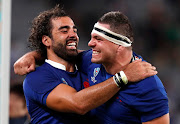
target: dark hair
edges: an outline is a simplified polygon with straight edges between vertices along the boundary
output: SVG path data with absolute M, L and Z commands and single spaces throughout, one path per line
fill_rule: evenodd
M 42 42 L 42 36 L 45 35 L 50 37 L 51 39 L 52 37 L 52 27 L 51 20 L 59 17 L 63 17 L 67 16 L 69 17 L 66 13 L 62 8 L 61 6 L 61 9 L 59 5 L 56 5 L 55 7 L 51 9 L 40 13 L 39 16 L 35 17 L 32 22 L 32 26 L 30 30 L 29 43 L 30 43 L 29 47 L 33 50 L 37 50 L 39 52 L 44 56 L 48 56 L 45 54 L 47 54 L 46 47 Z
M 122 12 L 116 11 L 113 11 L 109 12 L 103 15 L 98 21 L 99 23 L 108 24 L 110 25 L 110 30 L 116 33 L 123 35 L 127 37 L 132 41 L 133 41 L 133 32 L 132 27 L 129 21 L 127 16 L 125 16 Z

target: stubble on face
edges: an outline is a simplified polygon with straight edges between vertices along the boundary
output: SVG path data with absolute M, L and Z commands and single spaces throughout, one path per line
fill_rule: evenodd
M 59 57 L 69 62 L 74 63 L 76 62 L 77 57 L 78 53 L 77 49 L 66 49 L 67 43 L 69 40 L 77 40 L 75 39 L 67 39 L 65 44 L 59 43 L 57 44 L 53 43 L 52 48 L 55 54 Z
M 57 56 L 71 63 L 74 63 L 76 59 L 78 54 L 77 50 L 77 46 L 79 39 L 77 33 L 77 29 L 73 22 L 71 18 L 67 17 L 63 17 L 52 20 L 53 29 L 52 34 L 51 41 L 52 39 L 52 49 Z

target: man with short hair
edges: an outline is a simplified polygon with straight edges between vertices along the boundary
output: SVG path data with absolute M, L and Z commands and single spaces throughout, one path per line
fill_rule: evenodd
M 130 63 L 136 60 L 143 58 L 132 51 L 133 33 L 131 25 L 127 17 L 122 13 L 118 11 L 110 12 L 103 15 L 94 26 L 91 35 L 91 39 L 88 44 L 93 50 L 82 53 L 84 58 L 83 58 L 81 66 L 82 71 L 88 75 L 90 85 L 97 84 L 113 76 L 117 86 L 122 87 L 123 81 L 127 82 L 127 79 L 123 71 L 118 71 L 124 69 Z M 115 123 L 128 124 L 141 124 L 139 123 L 148 124 L 169 124 L 169 114 L 168 99 L 167 94 L 163 85 L 157 75 L 155 75 L 142 80 L 137 82 L 130 85 L 128 84 L 124 87 L 110 100 L 101 106 L 95 109 L 95 114 L 98 119 L 102 124 L 110 123 L 117 124 Z M 98 74 L 94 75 L 94 70 L 99 70 Z M 84 68 L 88 66 L 90 68 Z

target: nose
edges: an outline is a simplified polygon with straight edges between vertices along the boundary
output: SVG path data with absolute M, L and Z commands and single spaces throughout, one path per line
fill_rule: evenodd
M 70 31 L 68 35 L 69 39 L 74 39 L 75 41 L 75 38 L 77 42 L 79 42 L 79 38 L 76 32 L 72 31 L 71 32 Z
M 77 33 L 72 30 L 72 31 L 69 32 L 69 37 L 77 37 L 78 36 Z
M 94 47 L 95 45 L 95 40 L 91 39 L 88 44 L 89 47 Z

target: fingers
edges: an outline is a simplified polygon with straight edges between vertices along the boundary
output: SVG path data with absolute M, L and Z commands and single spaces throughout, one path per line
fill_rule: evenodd
M 141 62 L 143 66 L 148 66 L 146 67 L 151 66 L 152 66 L 150 63 L 143 61 Z
M 27 73 L 28 73 L 35 70 L 35 64 L 30 65 L 27 69 Z
M 14 65 L 14 70 L 15 74 L 22 75 L 24 75 L 30 72 L 35 70 L 35 69 L 34 65 L 29 66 L 29 63 L 22 63 L 21 61 L 17 61 Z
M 144 66 L 144 70 L 145 68 L 144 73 L 145 78 L 155 75 L 159 72 L 156 71 L 156 67 L 151 65 L 152 64 L 146 63 L 146 66 Z
M 17 61 L 14 65 L 14 70 L 15 74 L 19 74 L 20 72 L 19 70 L 21 69 L 20 64 L 17 64 Z M 20 75 L 21 75 L 22 74 L 20 74 Z
M 150 67 L 153 69 L 151 70 L 156 70 L 156 67 L 154 66 Z
M 22 75 L 24 75 L 30 72 L 35 70 L 35 67 L 31 66 L 30 67 L 26 66 L 14 66 L 14 70 L 15 74 Z
M 35 58 L 30 54 L 26 54 L 20 58 L 15 62 L 14 66 L 14 70 L 15 74 L 22 75 L 24 75 L 30 72 L 35 70 Z
M 158 72 L 156 71 L 156 67 L 151 65 L 150 63 L 143 61 L 140 59 L 138 60 L 137 60 L 131 63 L 126 67 L 124 71 L 127 77 L 130 82 L 136 82 L 146 78 L 157 74 Z
M 157 74 L 158 72 L 153 70 L 149 70 L 146 74 L 145 72 L 145 78 L 153 76 Z
M 15 64 L 14 69 L 15 74 L 21 75 L 25 75 L 27 72 L 27 71 L 26 67 L 23 68 L 22 66 L 16 65 Z

